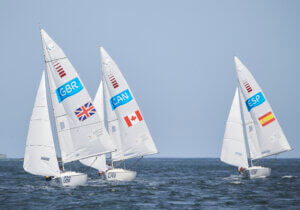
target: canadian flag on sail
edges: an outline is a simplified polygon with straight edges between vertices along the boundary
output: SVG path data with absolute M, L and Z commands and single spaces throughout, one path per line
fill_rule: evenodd
M 128 127 L 132 127 L 130 126 L 134 125 L 143 120 L 142 115 L 141 115 L 139 110 L 136 111 L 129 115 L 124 117 L 124 119 Z

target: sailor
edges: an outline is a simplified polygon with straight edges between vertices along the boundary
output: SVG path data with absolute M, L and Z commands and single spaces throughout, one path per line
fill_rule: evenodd
M 238 168 L 238 171 L 241 175 L 245 169 L 243 167 L 239 167 L 241 168 Z
M 52 179 L 52 177 L 50 176 L 45 176 L 46 181 L 51 181 Z
M 107 166 L 107 170 L 111 170 L 112 168 L 111 162 L 109 162 Z

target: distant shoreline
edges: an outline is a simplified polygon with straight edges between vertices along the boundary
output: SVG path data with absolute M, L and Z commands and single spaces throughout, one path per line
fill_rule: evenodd
M 219 159 L 219 157 L 144 157 L 144 159 Z M 263 159 L 300 159 L 300 157 L 293 158 L 291 157 L 276 157 L 278 158 L 272 157 L 267 157 Z M 4 159 L 0 159 L 1 160 L 22 160 L 23 162 L 24 158 L 6 158 Z M 61 158 L 59 156 L 58 161 L 61 162 Z

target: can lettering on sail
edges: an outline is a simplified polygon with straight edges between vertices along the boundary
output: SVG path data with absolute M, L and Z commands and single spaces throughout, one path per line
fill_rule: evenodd
M 60 103 L 65 99 L 76 94 L 82 90 L 83 88 L 83 87 L 79 79 L 77 77 L 72 80 L 68 82 L 56 89 L 56 92 L 59 103 Z
M 111 103 L 112 110 L 114 110 L 118 107 L 122 105 L 126 104 L 132 100 L 133 98 L 128 89 L 126 89 L 126 90 L 114 96 L 110 99 L 110 103 Z
M 245 101 L 248 111 L 250 112 L 251 109 L 255 107 L 260 105 L 265 102 L 265 99 L 262 93 L 263 92 L 260 92 L 258 93 L 246 100 L 246 103 Z

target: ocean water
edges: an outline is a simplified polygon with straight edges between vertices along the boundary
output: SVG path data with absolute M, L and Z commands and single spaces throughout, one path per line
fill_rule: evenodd
M 236 168 L 227 165 L 216 159 L 183 159 L 149 158 L 140 161 L 134 168 L 137 172 L 137 178 L 131 182 L 109 182 L 99 179 L 96 170 L 88 168 L 78 163 L 70 163 L 67 168 L 88 173 L 89 177 L 87 185 L 74 188 L 67 188 L 51 186 L 41 177 L 32 175 L 25 172 L 22 166 L 23 162 L 19 160 L 6 160 L 0 161 L 0 209 L 76 209 L 80 208 L 101 209 L 219 209 L 227 208 L 252 209 L 278 208 L 287 209 L 300 209 L 300 159 L 267 159 L 261 162 L 262 165 L 271 166 L 272 170 L 271 177 L 262 179 L 247 179 L 239 176 Z

